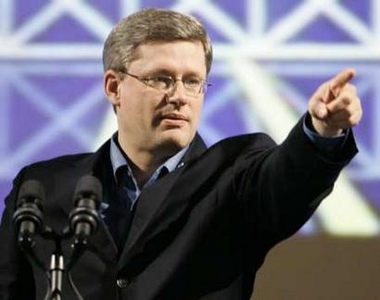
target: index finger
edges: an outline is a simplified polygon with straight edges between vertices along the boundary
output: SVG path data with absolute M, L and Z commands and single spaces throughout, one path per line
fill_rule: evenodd
M 330 89 L 334 96 L 337 96 L 342 88 L 354 78 L 356 74 L 355 70 L 349 68 L 336 75 L 331 81 L 330 84 Z

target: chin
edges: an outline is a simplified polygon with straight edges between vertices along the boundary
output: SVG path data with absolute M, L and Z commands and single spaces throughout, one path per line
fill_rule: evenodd
M 162 144 L 166 146 L 164 147 L 172 152 L 173 152 L 173 154 L 188 146 L 191 142 L 193 138 L 193 136 L 182 134 L 172 134 L 172 135 L 164 137 L 162 141 Z

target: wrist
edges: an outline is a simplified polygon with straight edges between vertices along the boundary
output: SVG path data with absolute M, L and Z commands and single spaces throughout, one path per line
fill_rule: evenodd
M 311 126 L 314 131 L 318 134 L 323 137 L 331 138 L 339 136 L 341 136 L 343 132 L 343 129 L 339 128 L 335 128 L 329 125 L 324 121 L 316 119 L 315 117 L 311 117 Z

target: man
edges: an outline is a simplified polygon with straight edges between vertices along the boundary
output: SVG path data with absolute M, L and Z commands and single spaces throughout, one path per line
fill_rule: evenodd
M 72 280 L 83 298 L 92 300 L 115 299 L 208 299 L 250 299 L 255 275 L 271 247 L 296 232 L 313 213 L 323 198 L 330 192 L 339 173 L 357 151 L 350 128 L 360 122 L 362 111 L 354 86 L 349 83 L 355 74 L 353 70 L 347 69 L 319 87 L 309 101 L 308 111 L 281 145 L 276 145 L 267 135 L 260 133 L 229 138 L 207 149 L 197 131 L 212 60 L 212 46 L 201 23 L 191 17 L 170 11 L 151 9 L 135 13 L 119 23 L 106 40 L 103 54 L 105 94 L 113 107 L 118 121 L 118 132 L 95 153 L 67 156 L 34 164 L 23 169 L 14 181 L 14 187 L 7 200 L 0 230 L 0 299 L 43 299 L 47 289 L 45 274 L 16 244 L 17 230 L 12 225 L 19 190 L 22 183 L 31 178 L 41 182 L 46 192 L 46 199 L 43 204 L 44 224 L 59 232 L 67 226 L 70 212 L 74 209 L 73 197 L 76 184 L 83 175 L 90 174 L 98 177 L 103 187 L 102 202 L 99 209 L 101 217 L 98 230 L 89 239 L 88 248 L 70 270 Z M 34 255 L 47 266 L 55 244 L 47 239 L 36 235 Z M 63 299 L 79 299 L 64 275 L 63 286 Z M 70 240 L 62 240 L 62 250 L 66 261 L 71 257 Z M 125 184 L 126 197 L 118 196 L 117 187 L 121 183 Z M 125 178 L 120 180 L 118 175 L 123 168 Z

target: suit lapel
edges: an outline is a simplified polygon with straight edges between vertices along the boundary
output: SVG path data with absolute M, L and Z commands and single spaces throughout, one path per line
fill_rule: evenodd
M 207 149 L 201 138 L 197 135 L 181 163 L 178 165 L 177 169 L 161 178 L 154 184 L 144 189 L 141 194 L 137 203 L 134 217 L 128 238 L 118 265 L 121 269 L 128 260 L 141 251 L 144 245 L 149 239 L 165 229 L 172 222 L 178 218 L 186 208 L 188 203 L 184 201 L 176 201 L 174 210 L 168 209 L 173 203 L 167 202 L 182 173 L 186 170 L 187 164 L 203 153 Z

